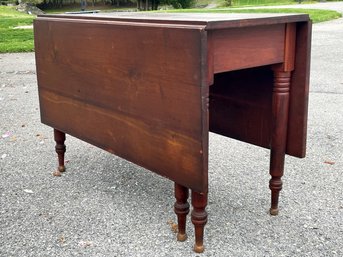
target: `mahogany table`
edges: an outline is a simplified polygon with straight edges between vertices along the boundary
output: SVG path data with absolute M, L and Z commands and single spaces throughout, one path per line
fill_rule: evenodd
M 305 156 L 307 118 L 311 24 L 307 15 L 301 14 L 286 15 L 274 14 L 135 14 L 41 15 L 34 21 L 35 47 L 41 118 L 43 123 L 53 127 L 59 163 L 57 175 L 64 170 L 65 132 L 168 178 L 175 182 L 175 212 L 178 218 L 178 240 L 183 241 L 187 237 L 185 231 L 186 217 L 189 212 L 188 195 L 191 189 L 193 207 L 191 219 L 195 227 L 195 252 L 202 252 L 204 227 L 207 221 L 206 211 L 208 186 L 208 137 L 209 131 L 271 149 L 270 165 L 271 215 L 278 215 L 278 199 L 282 184 L 285 154 L 301 158 Z

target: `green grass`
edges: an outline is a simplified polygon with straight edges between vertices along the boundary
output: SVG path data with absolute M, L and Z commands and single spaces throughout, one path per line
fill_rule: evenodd
M 0 6 L 0 53 L 11 52 L 24 52 L 33 51 L 34 47 L 33 34 L 33 29 L 14 29 L 14 27 L 25 25 L 29 25 L 33 23 L 34 16 L 21 13 L 17 12 L 14 7 Z
M 279 8 L 265 9 L 235 9 L 229 8 L 231 9 L 225 8 L 227 9 L 198 9 L 170 10 L 167 12 L 179 12 L 202 13 L 304 13 L 309 14 L 310 18 L 314 23 L 326 21 L 339 18 L 343 16 L 339 13 L 335 11 L 328 10 L 308 9 Z
M 232 0 L 232 6 L 234 7 L 253 6 L 257 6 L 280 5 L 288 5 L 297 4 L 298 2 L 294 0 L 276 0 L 278 1 L 272 0 Z M 306 1 L 306 3 L 309 3 L 311 1 Z
M 231 8 L 242 7 L 263 6 L 268 6 L 287 5 L 291 5 L 298 4 L 298 0 L 231 0 Z M 229 7 L 228 2 L 230 1 L 228 0 L 196 0 L 196 2 L 195 6 L 202 6 L 202 7 L 212 3 L 217 5 L 217 7 Z M 312 0 L 302 0 L 302 4 L 318 3 L 318 1 Z

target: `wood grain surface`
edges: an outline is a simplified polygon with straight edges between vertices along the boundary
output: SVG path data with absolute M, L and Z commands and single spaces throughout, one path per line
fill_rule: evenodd
M 303 158 L 306 154 L 307 124 L 309 89 L 311 46 L 311 36 L 312 26 L 311 22 L 301 22 L 296 25 L 297 34 L 296 34 L 295 57 L 295 68 L 292 74 L 291 80 L 290 95 L 288 128 L 286 153 L 290 155 Z
M 61 20 L 52 22 L 35 20 L 35 25 L 38 77 L 42 122 L 97 146 L 171 179 L 179 184 L 201 192 L 207 191 L 208 122 L 207 118 L 207 97 L 208 93 L 206 63 L 206 44 L 202 44 L 206 35 L 203 29 L 197 27 L 184 29 L 161 27 L 149 27 L 118 25 L 105 22 L 84 23 Z
M 210 32 L 209 37 L 210 44 L 212 44 L 214 73 L 226 72 L 229 71 L 261 66 L 271 64 L 282 63 L 284 59 L 285 26 L 284 24 L 278 24 L 276 25 L 262 26 L 254 27 L 236 28 L 224 30 L 215 30 Z

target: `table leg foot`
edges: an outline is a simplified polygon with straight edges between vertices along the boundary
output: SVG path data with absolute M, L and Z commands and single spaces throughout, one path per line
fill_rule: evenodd
M 192 217 L 192 223 L 194 224 L 195 230 L 195 240 L 194 251 L 198 253 L 200 253 L 204 251 L 203 239 L 204 235 L 204 228 L 207 222 L 207 213 L 205 209 L 207 205 L 207 193 L 200 193 L 192 191 L 192 200 L 193 210 L 191 215 Z
M 177 240 L 181 242 L 182 242 L 186 241 L 187 237 L 187 234 L 186 233 L 182 234 L 179 232 L 178 232 L 177 236 Z
M 279 194 L 282 189 L 282 181 L 280 177 L 272 177 L 270 181 L 270 185 L 269 185 L 271 192 L 271 203 L 270 214 L 274 216 L 278 215 L 279 211 L 278 206 L 279 198 Z
M 202 245 L 199 246 L 195 244 L 194 246 L 194 250 L 193 248 L 194 252 L 199 253 L 205 252 L 204 251 L 204 246 Z
M 276 209 L 270 208 L 270 215 L 275 216 L 277 216 L 279 212 L 279 210 L 277 207 Z
M 178 229 L 177 240 L 180 241 L 184 241 L 187 239 L 186 228 L 186 218 L 189 212 L 189 205 L 188 201 L 189 193 L 189 189 L 176 183 L 175 184 L 175 195 L 176 201 L 174 205 L 174 210 L 177 216 L 178 222 Z
M 65 133 L 60 131 L 56 129 L 54 129 L 54 139 L 56 143 L 55 150 L 58 156 L 58 167 L 56 171 L 54 172 L 53 173 L 54 176 L 61 176 L 61 172 L 65 172 L 66 169 L 64 163 L 64 156 L 66 151 L 66 147 L 64 143 L 66 138 L 65 135 Z

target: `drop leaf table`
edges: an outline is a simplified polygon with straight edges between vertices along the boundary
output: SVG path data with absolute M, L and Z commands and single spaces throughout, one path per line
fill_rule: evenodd
M 208 139 L 211 132 L 270 149 L 270 165 L 271 215 L 277 215 L 279 193 L 282 188 L 282 177 L 284 169 L 284 159 L 286 154 L 301 158 L 305 156 L 306 141 L 311 31 L 311 22 L 306 14 L 206 14 L 130 13 L 109 14 L 39 15 L 34 22 L 35 48 L 41 119 L 43 123 L 53 128 L 59 162 L 58 173 L 64 171 L 65 134 L 69 134 L 170 179 L 175 182 L 175 202 L 174 209 L 178 219 L 178 240 L 183 241 L 187 238 L 185 230 L 186 217 L 189 212 L 188 196 L 190 189 L 192 207 L 191 220 L 195 227 L 195 252 L 203 252 L 204 227 L 207 221 L 206 211 L 208 187 Z

